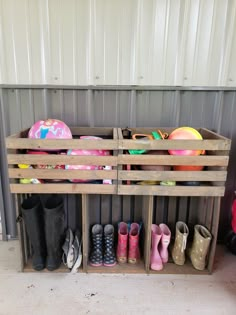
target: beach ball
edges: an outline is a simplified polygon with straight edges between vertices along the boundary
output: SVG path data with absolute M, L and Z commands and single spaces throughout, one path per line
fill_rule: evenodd
M 181 127 L 176 129 L 169 135 L 168 139 L 171 140 L 203 140 L 202 136 L 201 135 L 197 130 L 191 127 Z M 202 154 L 204 154 L 204 151 L 202 150 L 176 150 L 172 149 L 174 150 L 168 150 L 169 154 L 174 155 L 194 156 Z
M 37 139 L 72 139 L 72 134 L 69 127 L 62 121 L 61 120 L 53 119 L 49 119 L 45 120 L 42 120 L 38 121 L 33 125 L 29 131 L 28 136 L 28 138 Z

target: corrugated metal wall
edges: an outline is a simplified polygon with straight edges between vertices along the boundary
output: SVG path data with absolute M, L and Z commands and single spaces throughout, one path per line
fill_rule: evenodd
M 2 90 L 2 105 L 3 115 L 2 120 L 6 135 L 12 134 L 30 126 L 38 119 L 53 117 L 61 119 L 71 126 L 128 126 L 132 127 L 139 126 L 171 126 L 190 125 L 194 127 L 205 127 L 215 131 L 233 140 L 229 168 L 226 192 L 222 202 L 221 221 L 219 235 L 222 236 L 228 226 L 230 217 L 232 199 L 234 195 L 236 167 L 234 160 L 236 153 L 236 91 L 217 91 L 157 90 L 127 90 L 85 89 L 45 89 L 41 88 L 33 89 L 21 89 L 7 88 Z M 5 191 L 5 201 L 8 205 L 6 215 L 8 234 L 15 236 L 15 212 L 11 205 L 10 194 Z M 8 189 L 7 169 L 2 160 L 2 170 L 5 190 Z
M 9 84 L 51 84 L 74 85 L 117 85 L 218 86 L 236 86 L 236 81 L 236 0 L 230 0 L 121 0 L 117 1 L 103 0 L 20 0 L 0 0 L 0 83 Z

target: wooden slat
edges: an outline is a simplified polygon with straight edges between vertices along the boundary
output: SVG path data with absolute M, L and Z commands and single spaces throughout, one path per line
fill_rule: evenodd
M 10 184 L 10 191 L 13 193 L 38 193 L 42 194 L 53 193 L 64 193 L 73 194 L 77 193 L 90 194 L 116 194 L 117 192 L 117 186 L 115 185 L 91 184 L 77 184 L 63 183 L 60 183 L 56 184 Z
M 117 179 L 117 170 L 75 170 L 53 169 L 32 169 L 8 168 L 9 178 L 29 178 L 52 179 L 91 179 L 95 180 L 104 179 Z
M 120 274 L 118 273 L 131 274 L 140 274 L 146 273 L 143 260 L 137 264 L 123 263 L 125 264 L 117 264 L 113 267 L 106 267 L 102 266 L 100 267 L 96 267 L 88 266 L 88 273 L 115 273 Z
M 136 149 L 157 150 L 212 150 L 229 150 L 231 145 L 231 140 L 129 140 L 125 139 L 119 141 L 119 149 L 127 150 L 130 149 Z
M 83 136 L 81 135 L 90 136 L 111 136 L 111 138 L 113 134 L 113 130 L 118 128 L 106 127 L 70 127 L 71 132 L 73 136 Z
M 149 185 L 151 186 L 139 185 L 118 185 L 118 194 L 125 195 L 150 195 L 173 196 L 224 196 L 225 188 L 226 187 L 216 186 L 212 187 L 212 186 L 176 186 L 155 186 Z
M 118 156 L 118 164 L 122 164 L 143 165 L 168 165 L 172 166 L 177 165 L 192 165 L 213 166 L 228 166 L 229 156 L 182 156 L 160 155 L 128 155 L 124 154 Z
M 158 275 L 163 274 L 181 274 L 185 275 L 189 274 L 190 275 L 209 275 L 209 271 L 206 269 L 205 269 L 202 271 L 197 270 L 192 266 L 191 262 L 187 259 L 184 265 L 180 266 L 173 263 L 169 263 L 165 264 L 163 269 L 160 271 L 156 271 L 150 270 L 150 274 L 154 274 Z
M 74 139 L 70 140 L 66 139 L 55 139 L 57 140 L 51 139 L 33 139 L 21 138 L 17 139 L 13 138 L 6 138 L 6 147 L 9 149 L 26 149 L 45 150 L 80 149 L 93 150 L 91 149 L 104 150 L 113 150 L 118 149 L 118 140 L 108 140 L 104 139 L 102 140 L 86 140 Z
M 116 166 L 117 164 L 117 157 L 115 156 L 78 156 L 56 155 L 51 154 L 47 155 L 41 155 L 19 154 L 8 154 L 7 156 L 8 164 L 22 164 L 39 165 L 37 164 L 46 165 L 105 165 Z
M 222 140 L 226 141 L 231 142 L 231 140 L 223 136 L 208 129 L 204 128 L 200 128 L 199 132 L 200 132 L 204 139 L 208 139 L 212 140 L 213 139 L 218 140 Z
M 121 180 L 158 180 L 156 181 L 163 180 L 186 181 L 222 181 L 226 180 L 227 175 L 227 171 L 192 171 L 194 172 L 188 171 L 119 171 L 118 174 L 118 179 Z

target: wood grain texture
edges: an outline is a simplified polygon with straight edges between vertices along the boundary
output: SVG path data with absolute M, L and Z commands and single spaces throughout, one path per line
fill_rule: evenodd
M 131 195 L 129 194 L 136 195 L 150 195 L 173 196 L 224 196 L 225 188 L 226 187 L 214 186 L 216 187 L 208 186 L 155 186 L 149 185 L 151 186 L 139 185 L 118 185 L 118 194 L 125 195 Z
M 37 193 L 42 194 L 55 193 L 76 194 L 80 193 L 85 194 L 116 194 L 117 192 L 117 186 L 115 185 L 90 184 L 75 184 L 65 183 L 61 184 L 57 183 L 59 184 L 10 184 L 10 191 L 13 193 L 21 194 L 22 193 Z

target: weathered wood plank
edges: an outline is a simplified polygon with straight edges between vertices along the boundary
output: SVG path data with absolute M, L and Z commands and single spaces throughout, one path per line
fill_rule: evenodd
M 9 149 L 26 149 L 45 150 L 49 150 L 82 149 L 91 150 L 95 149 L 100 150 L 113 150 L 118 149 L 118 140 L 105 140 L 107 139 L 99 140 L 90 140 L 70 139 L 72 140 L 64 139 L 42 139 L 12 138 L 6 138 L 6 147 Z
M 77 184 L 63 183 L 60 183 L 56 184 L 10 184 L 10 191 L 13 193 L 38 193 L 42 194 L 53 193 L 64 193 L 73 194 L 77 193 L 90 194 L 116 194 L 117 192 L 117 186 L 115 185 L 90 184 Z
M 39 165 L 37 164 L 46 165 L 105 165 L 116 166 L 117 164 L 117 157 L 115 156 L 77 156 L 57 155 L 51 154 L 47 155 L 43 155 L 17 154 L 8 154 L 7 158 L 8 162 L 8 164 L 22 164 Z
M 158 150 L 174 150 L 172 149 L 179 150 L 229 150 L 231 146 L 231 141 L 227 139 L 227 140 L 218 139 L 210 140 L 141 140 L 143 139 L 135 140 L 129 140 L 125 139 L 119 141 L 119 144 L 118 148 L 127 150 L 130 149 L 135 149 Z
M 225 181 L 227 176 L 227 172 L 225 171 L 192 171 L 194 172 L 188 171 L 122 171 L 122 170 L 118 172 L 118 179 L 121 180 L 158 180 L 156 181 L 163 180 L 186 181 Z
M 224 196 L 225 188 L 226 187 L 216 186 L 215 187 L 209 186 L 157 186 L 133 185 L 118 185 L 118 194 L 125 195 L 130 195 L 130 194 L 134 195 L 138 194 L 139 195 L 151 195 L 172 196 Z
M 29 178 L 52 179 L 91 179 L 95 180 L 104 179 L 117 179 L 117 171 L 115 170 L 75 170 L 53 169 L 30 169 L 10 168 L 9 170 L 8 168 L 9 178 Z
M 182 156 L 160 155 L 128 155 L 124 154 L 118 156 L 118 164 L 144 165 L 168 165 L 172 166 L 177 165 L 192 165 L 213 166 L 228 166 L 229 156 Z

